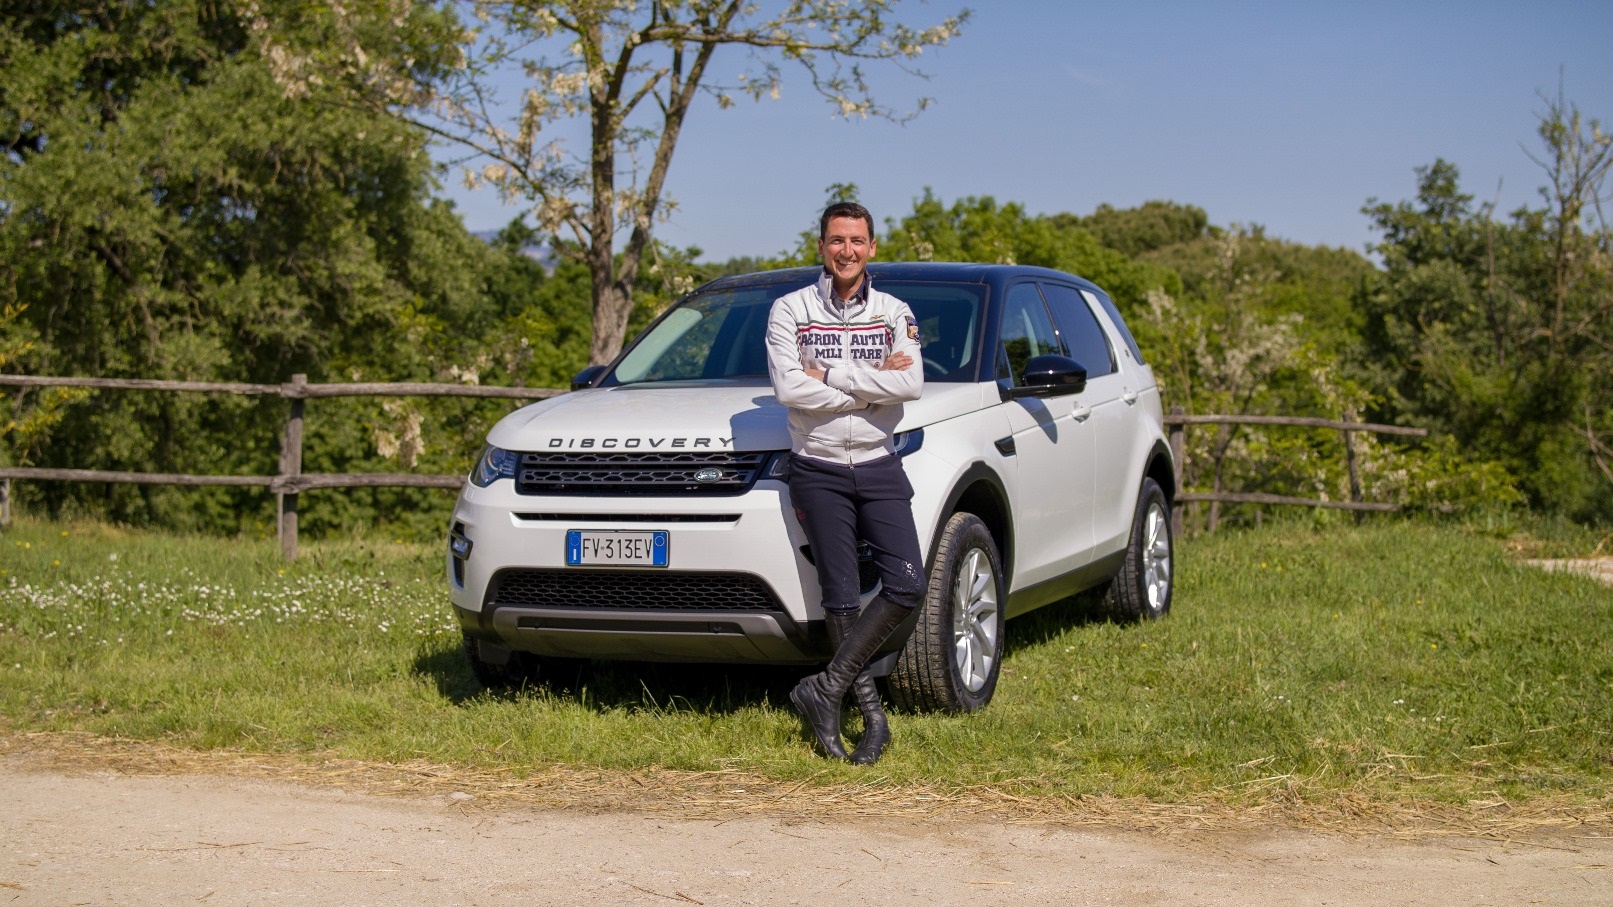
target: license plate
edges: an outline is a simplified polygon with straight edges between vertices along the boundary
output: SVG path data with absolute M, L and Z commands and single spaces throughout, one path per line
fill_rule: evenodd
M 668 546 L 669 532 L 664 530 L 646 531 L 608 531 L 568 530 L 566 537 L 566 565 L 571 566 L 604 565 L 623 566 L 667 567 L 669 563 Z

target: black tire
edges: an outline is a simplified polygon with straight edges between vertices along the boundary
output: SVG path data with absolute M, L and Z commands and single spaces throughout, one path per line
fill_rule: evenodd
M 1145 478 L 1140 489 L 1132 530 L 1121 570 L 1111 581 L 1103 600 L 1104 611 L 1114 619 L 1131 622 L 1161 618 L 1170 610 L 1174 583 L 1173 537 L 1171 533 L 1169 504 L 1160 486 L 1152 478 Z
M 996 543 L 986 525 L 972 513 L 954 513 L 941 533 L 930 575 L 928 593 L 918 612 L 917 623 L 886 683 L 897 706 L 911 710 L 960 714 L 976 711 L 990 702 L 998 679 L 1004 648 L 1004 607 L 1006 603 L 1006 581 Z

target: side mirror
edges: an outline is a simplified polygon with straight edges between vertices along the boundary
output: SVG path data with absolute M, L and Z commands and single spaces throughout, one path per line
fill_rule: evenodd
M 1059 355 L 1049 354 L 1034 357 L 1027 363 L 1020 385 L 1006 389 L 1003 396 L 1007 399 L 1018 399 L 1028 397 L 1052 397 L 1079 393 L 1084 390 L 1087 380 L 1087 369 L 1071 358 Z
M 574 391 L 591 387 L 595 381 L 605 373 L 607 366 L 595 364 L 585 367 L 571 379 L 570 389 Z

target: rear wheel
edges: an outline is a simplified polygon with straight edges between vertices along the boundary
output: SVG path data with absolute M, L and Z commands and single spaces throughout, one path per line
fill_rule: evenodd
M 1005 580 L 997 547 L 988 527 L 974 514 L 958 513 L 949 519 L 941 535 L 925 601 L 919 607 L 917 623 L 887 681 L 894 701 L 900 706 L 914 710 L 965 713 L 983 708 L 993 697 L 1004 649 Z
M 1152 478 L 1145 478 L 1141 487 L 1131 535 L 1121 571 L 1112 580 L 1104 599 L 1104 610 L 1116 619 L 1131 621 L 1154 619 L 1164 616 L 1169 610 L 1172 598 L 1174 571 L 1173 543 L 1168 503 L 1159 485 Z

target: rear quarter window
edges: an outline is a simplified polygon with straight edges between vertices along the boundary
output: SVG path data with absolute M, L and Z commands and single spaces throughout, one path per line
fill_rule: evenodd
M 1136 341 L 1114 303 L 1106 294 L 1084 289 L 1080 292 L 1088 301 L 1100 306 L 1106 313 L 1115 326 L 1127 348 L 1139 365 L 1146 364 L 1140 349 Z

